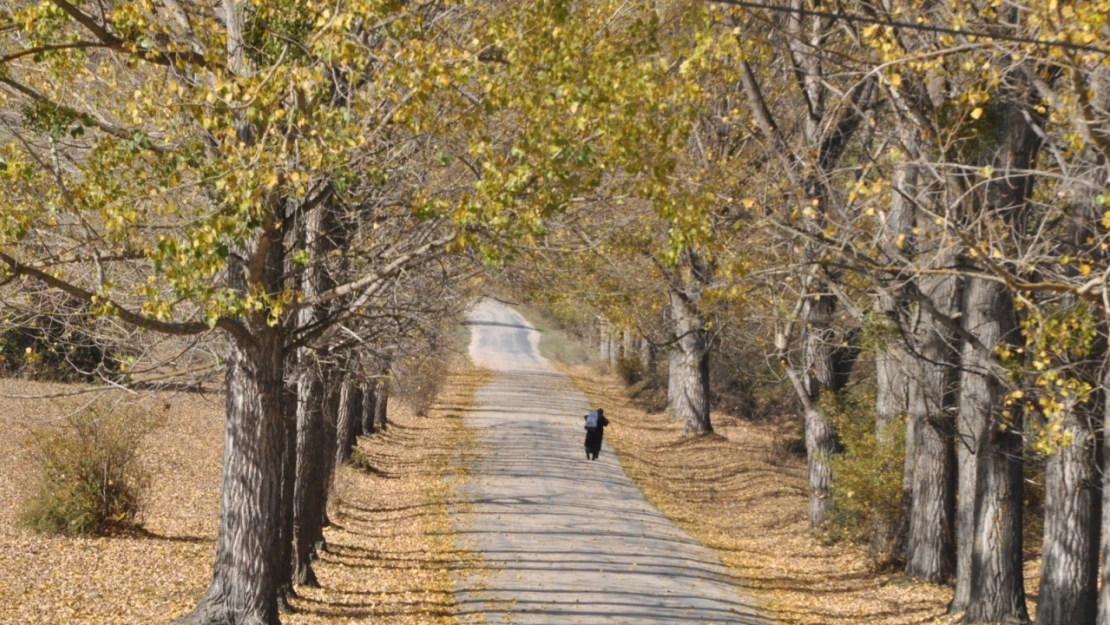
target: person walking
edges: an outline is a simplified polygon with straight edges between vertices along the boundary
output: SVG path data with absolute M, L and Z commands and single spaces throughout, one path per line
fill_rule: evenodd
M 603 409 L 599 408 L 585 415 L 585 422 L 586 436 L 584 445 L 587 459 L 597 460 L 602 444 L 604 427 L 609 426 L 609 421 L 604 415 Z

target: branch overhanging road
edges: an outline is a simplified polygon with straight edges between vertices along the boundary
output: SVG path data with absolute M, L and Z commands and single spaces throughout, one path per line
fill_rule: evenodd
M 470 468 L 471 480 L 462 488 L 452 515 L 460 547 L 482 556 L 481 573 L 462 573 L 457 581 L 459 614 L 464 622 L 519 625 L 718 624 L 769 625 L 774 621 L 761 615 L 717 557 L 653 508 L 623 471 L 611 448 L 606 445 L 598 462 L 585 460 L 583 416 L 590 408 L 586 398 L 538 353 L 539 333 L 511 307 L 486 299 L 469 313 L 470 355 L 475 364 L 490 369 L 493 380 L 478 390 L 465 417 L 466 426 L 475 430 L 480 452 Z

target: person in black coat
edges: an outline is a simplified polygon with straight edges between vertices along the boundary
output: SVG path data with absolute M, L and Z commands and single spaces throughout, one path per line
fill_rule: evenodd
M 601 448 L 603 439 L 603 430 L 609 423 L 608 419 L 604 417 L 603 409 L 599 408 L 593 413 L 589 414 L 584 417 L 586 421 L 586 436 L 584 445 L 587 459 L 597 460 Z

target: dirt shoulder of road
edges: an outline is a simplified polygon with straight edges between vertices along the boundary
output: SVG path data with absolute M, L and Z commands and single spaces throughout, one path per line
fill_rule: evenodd
M 20 526 L 17 519 L 22 500 L 32 491 L 36 477 L 23 423 L 53 419 L 63 408 L 55 401 L 0 399 L 0 545 L 0 624 L 131 625 L 169 622 L 188 611 L 207 587 L 212 571 L 219 506 L 219 487 L 224 433 L 223 398 L 219 395 L 150 395 L 150 408 L 165 412 L 162 425 L 146 441 L 141 457 L 151 475 L 151 489 L 144 534 L 86 539 L 40 536 Z M 331 512 L 333 527 L 326 530 L 329 549 L 315 565 L 322 589 L 301 588 L 296 613 L 282 616 L 285 625 L 366 622 L 454 624 L 452 572 L 466 556 L 455 547 L 445 503 L 453 480 L 466 478 L 452 473 L 451 454 L 467 443 L 462 417 L 474 392 L 488 377 L 459 357 L 438 400 L 426 416 L 416 416 L 400 401 L 391 402 L 389 430 L 360 440 L 357 452 L 363 466 L 342 468 L 337 478 L 337 498 Z M 0 394 L 30 394 L 65 391 L 66 387 L 0 379 Z
M 911 580 L 899 574 L 874 570 L 862 549 L 847 544 L 823 545 L 806 526 L 805 460 L 782 452 L 778 441 L 789 434 L 773 424 L 750 423 L 722 414 L 712 414 L 716 434 L 690 437 L 679 424 L 665 414 L 649 414 L 633 405 L 620 381 L 589 367 L 558 365 L 595 406 L 603 406 L 612 424 L 606 431 L 606 439 L 617 452 L 622 465 L 653 505 L 721 558 L 747 586 L 746 590 L 763 603 L 763 610 L 783 624 L 812 625 L 900 625 L 955 622 L 944 615 L 952 589 Z

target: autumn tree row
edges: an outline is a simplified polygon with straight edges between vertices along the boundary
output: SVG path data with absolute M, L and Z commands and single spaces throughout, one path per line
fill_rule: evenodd
M 710 431 L 710 362 L 714 354 L 749 350 L 751 376 L 779 373 L 793 387 L 804 421 L 812 526 L 827 522 L 835 500 L 834 460 L 843 448 L 829 409 L 850 387 L 873 387 L 873 435 L 879 445 L 904 436 L 905 458 L 900 515 L 875 521 L 872 543 L 916 578 L 956 585 L 952 609 L 970 622 L 1028 621 L 1023 573 L 1023 467 L 1028 459 L 1046 463 L 1039 623 L 1110 623 L 1110 590 L 1104 558 L 1110 557 L 1110 515 L 1103 515 L 1105 460 L 1100 453 L 1107 412 L 1108 258 L 1110 220 L 1110 29 L 1106 2 L 945 3 L 853 2 L 835 5 L 795 0 L 762 5 L 646 4 L 610 21 L 627 24 L 626 38 L 643 37 L 632 56 L 643 63 L 621 80 L 630 93 L 661 100 L 632 138 L 670 146 L 656 163 L 663 175 L 632 168 L 607 170 L 603 194 L 585 194 L 560 215 L 547 237 L 528 251 L 530 276 L 517 276 L 533 294 L 577 306 L 608 357 L 618 348 L 651 362 L 651 346 L 665 353 L 669 406 L 692 434 Z M 642 79 L 660 90 L 633 89 Z

